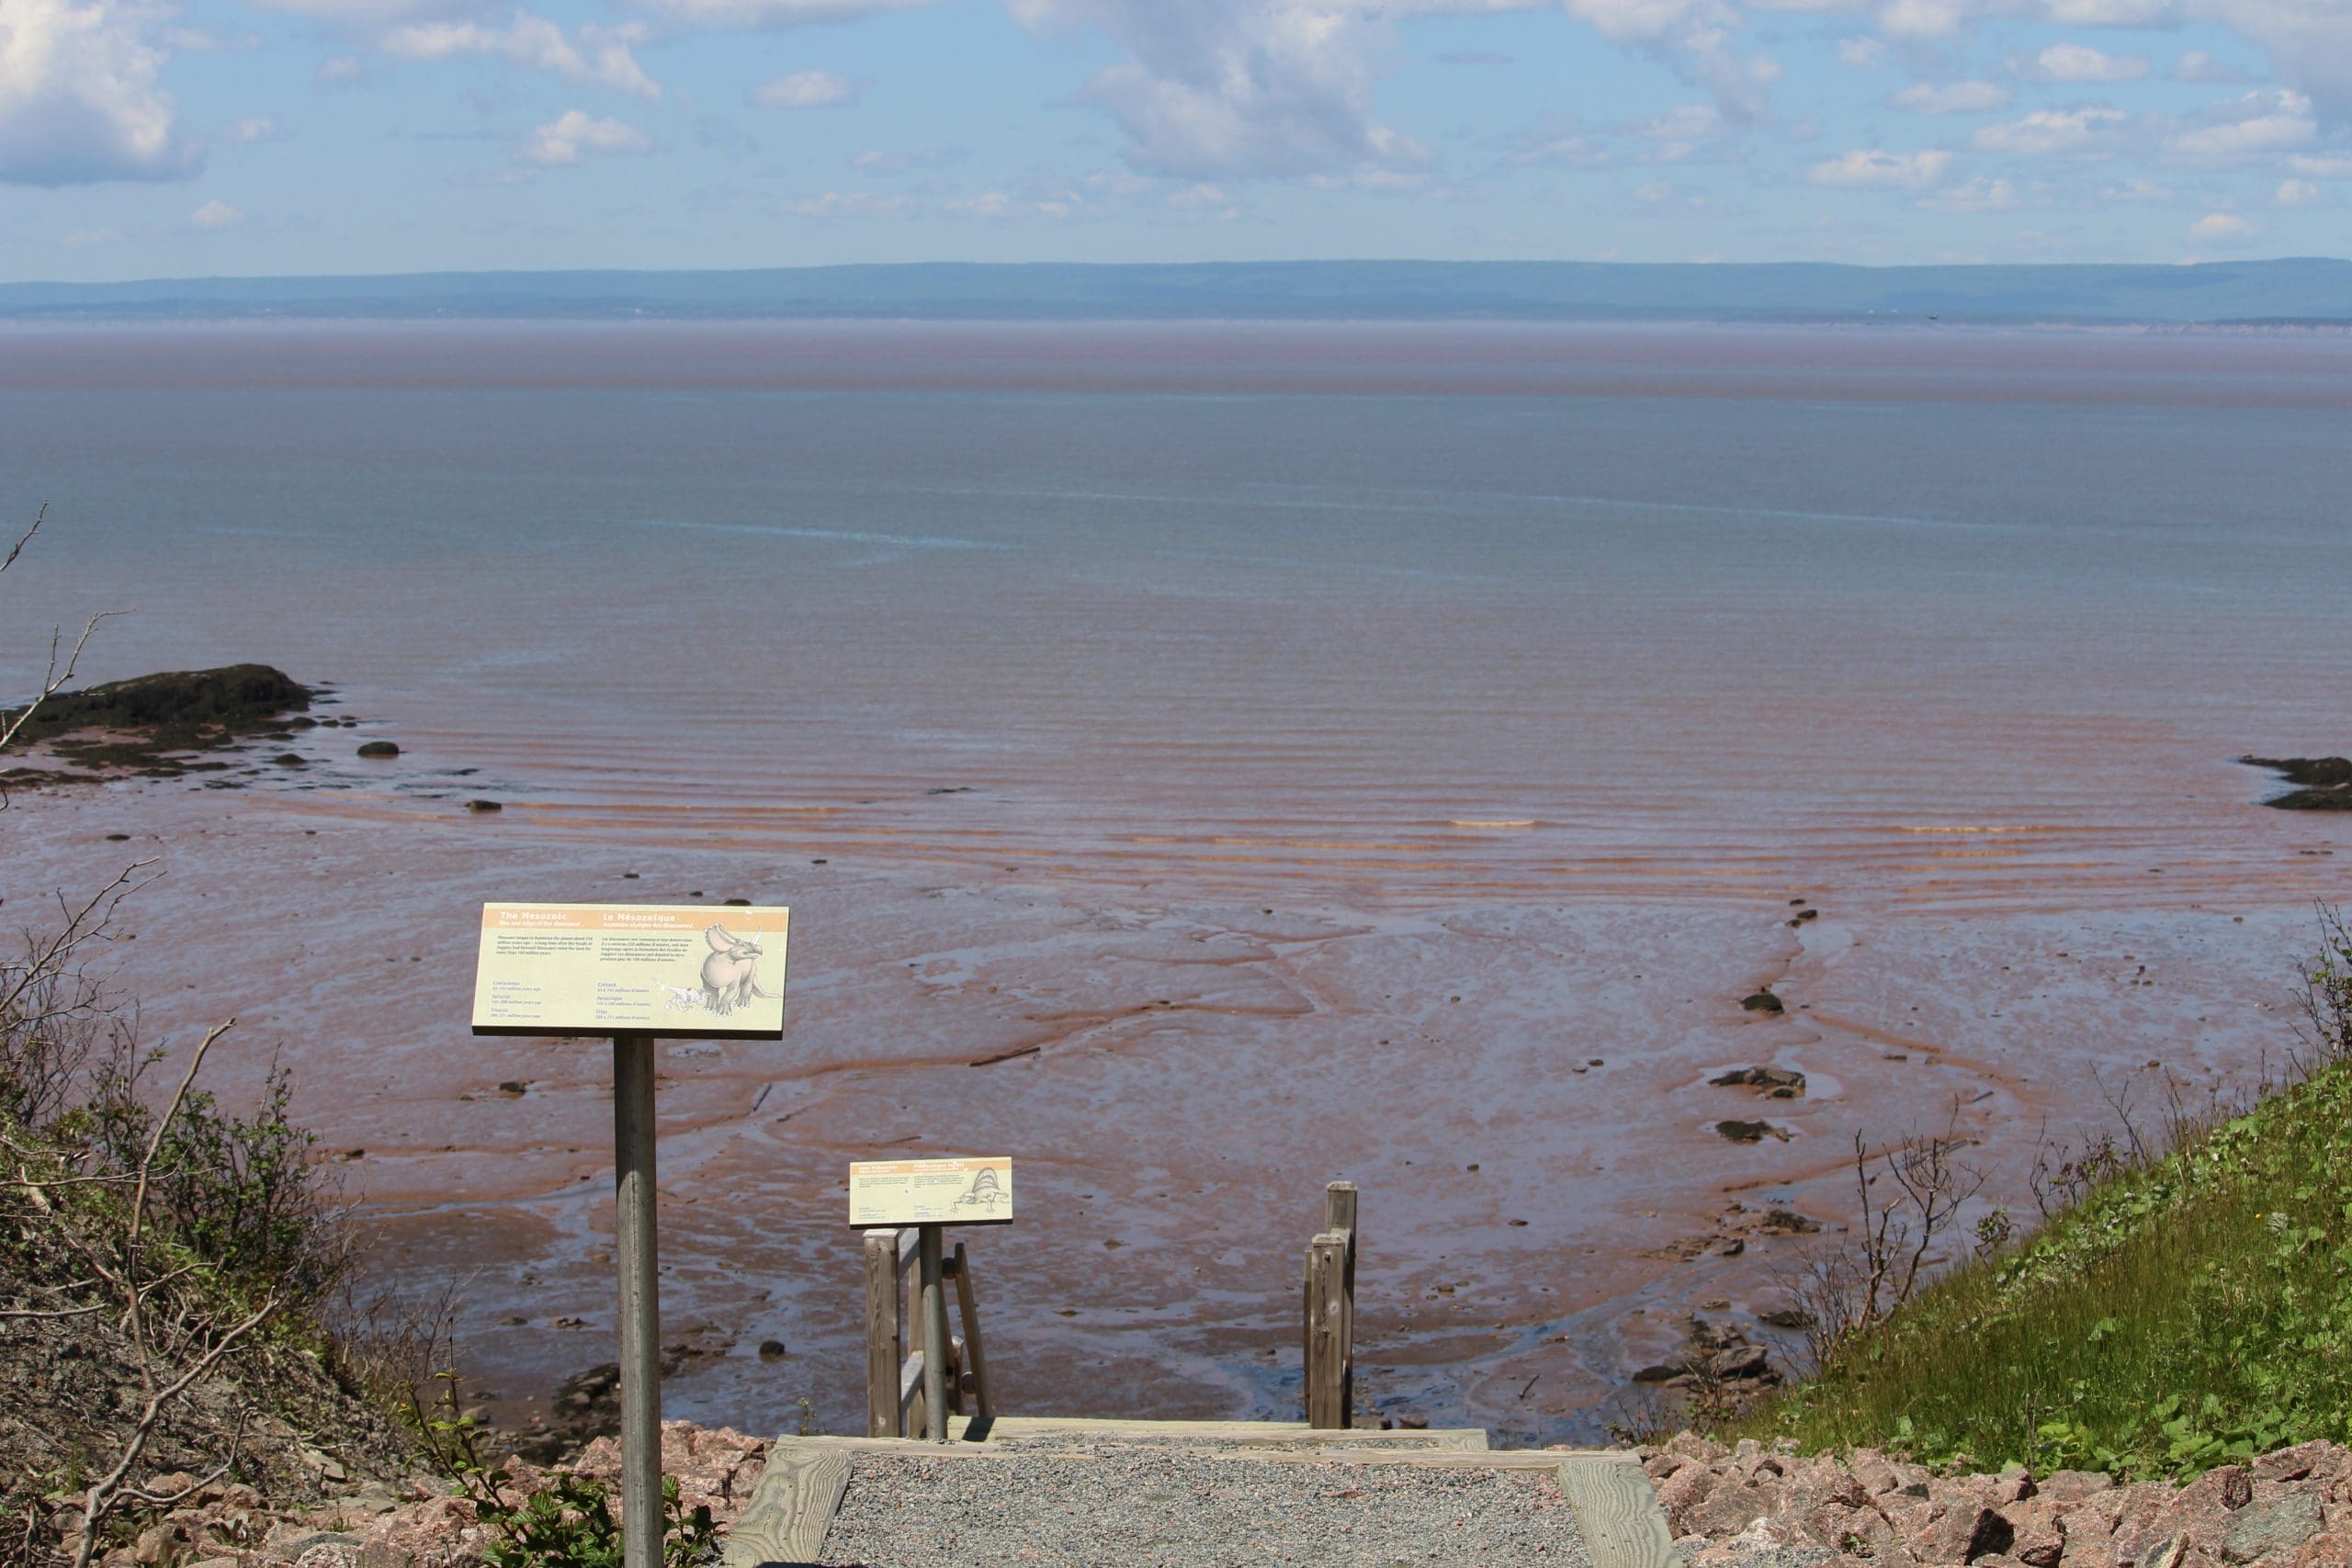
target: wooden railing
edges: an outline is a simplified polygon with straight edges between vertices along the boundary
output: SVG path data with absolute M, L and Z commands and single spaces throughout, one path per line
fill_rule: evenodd
M 968 1259 L 964 1244 L 956 1243 L 952 1255 L 941 1256 L 937 1226 L 865 1231 L 868 1437 L 926 1437 L 945 1441 L 949 1413 L 965 1414 L 967 1396 L 975 1416 L 983 1421 L 993 1416 Z M 944 1292 L 952 1281 L 963 1335 L 949 1334 Z M 913 1310 L 909 1310 L 910 1270 L 915 1272 Z
M 1305 1391 L 1308 1427 L 1315 1428 L 1347 1428 L 1352 1422 L 1352 1343 L 1357 1244 L 1358 1188 L 1351 1182 L 1332 1182 L 1327 1187 L 1324 1227 L 1308 1247 L 1306 1271 L 1304 1341 Z

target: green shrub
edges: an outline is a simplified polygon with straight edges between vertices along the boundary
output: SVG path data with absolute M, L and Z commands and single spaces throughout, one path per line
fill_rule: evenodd
M 2098 1468 L 2138 1476 L 2185 1476 L 2283 1444 L 2320 1438 L 2352 1441 L 2352 1063 L 2335 1062 L 2295 1088 L 2156 1162 L 2110 1177 L 2016 1252 L 1973 1262 L 1938 1281 L 1877 1331 L 1843 1345 L 1814 1379 L 1750 1416 L 1743 1431 L 1792 1437 L 1808 1449 L 1869 1445 L 1904 1450 L 1927 1462 Z

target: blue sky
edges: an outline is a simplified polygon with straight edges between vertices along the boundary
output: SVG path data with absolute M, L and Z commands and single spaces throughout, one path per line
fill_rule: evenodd
M 2138 261 L 2352 253 L 2352 0 L 0 0 L 0 276 L 11 279 L 559 267 L 734 267 L 895 260 L 1157 260 L 1347 257 L 1904 262 Z

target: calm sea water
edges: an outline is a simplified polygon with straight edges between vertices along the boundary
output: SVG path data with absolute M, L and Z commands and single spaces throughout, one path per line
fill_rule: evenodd
M 1125 1413 L 1281 1413 L 1292 1254 L 1325 1175 L 1364 1174 L 1390 1383 L 1433 1409 L 1537 1437 L 1589 1431 L 1596 1391 L 1660 1348 L 1620 1330 L 1630 1303 L 1762 1302 L 1729 1264 L 1634 1260 L 1764 1179 L 1797 1203 L 1847 1135 L 1968 1091 L 1992 1146 L 2087 1096 L 2088 1070 L 2163 1052 L 2221 1072 L 2272 1043 L 2240 976 L 2337 884 L 2331 824 L 2267 811 L 2241 752 L 2344 751 L 2352 339 L 1901 331 L 1539 327 L 822 326 L 13 329 L 0 335 L 0 510 L 51 525 L 0 590 L 0 669 L 21 686 L 54 619 L 134 606 L 94 644 L 94 676 L 258 659 L 327 682 L 404 756 L 362 768 L 340 730 L 306 735 L 311 767 L 232 775 L 243 793 L 130 790 L 0 819 L 9 899 L 96 872 L 117 818 L 173 858 L 139 962 L 156 1010 L 232 1010 L 291 1042 L 316 1113 L 429 1273 L 499 1260 L 475 1313 L 485 1344 L 550 1379 L 600 1356 L 504 1322 L 600 1304 L 597 1063 L 463 1036 L 467 899 L 750 894 L 796 904 L 793 1028 L 784 1049 L 674 1062 L 676 1252 L 673 1308 L 741 1328 L 744 1351 L 685 1383 L 684 1409 L 757 1423 L 793 1408 L 748 1349 L 772 1323 L 820 1404 L 854 1408 L 854 1265 L 834 1231 L 744 1219 L 831 1190 L 840 1159 L 942 1130 L 1034 1158 L 1040 1224 L 1004 1262 L 1006 1364 L 1040 1396 Z M 1727 1149 L 1683 1087 L 1750 1055 L 1804 1063 L 1816 1080 L 1787 1148 Z M 1126 1278 L 1115 1323 L 1057 1315 L 1070 1280 L 1102 1273 L 1106 1227 L 1172 1271 Z M 1774 974 L 1824 1011 L 1758 1024 L 1735 998 Z M 402 962 L 322 986 L 288 953 Z M 1175 1367 L 1212 1404 L 1088 1369 Z M 1333 1068 L 1313 1116 L 1292 1100 L 1305 1061 Z M 964 1060 L 1044 1038 L 1041 1056 L 973 1074 Z M 2157 951 L 2189 967 L 2177 992 L 2141 985 Z M 1790 936 L 1790 898 L 1822 900 L 1831 919 Z M 494 829 L 456 809 L 474 795 L 509 803 Z M 2072 969 L 2096 952 L 2135 988 Z

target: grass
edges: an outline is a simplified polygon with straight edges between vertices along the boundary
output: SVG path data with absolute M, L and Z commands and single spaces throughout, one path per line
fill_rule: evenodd
M 2314 1438 L 2352 1442 L 2352 1065 L 2340 1061 L 2246 1114 L 2190 1140 L 2172 1156 L 2114 1176 L 2014 1251 L 1969 1263 L 1930 1285 L 1889 1321 L 1838 1348 L 1815 1378 L 1747 1415 L 1736 1435 L 1792 1438 L 1807 1451 L 1859 1445 L 1905 1451 L 1931 1465 L 2098 1469 L 2139 1478 L 2180 1476 Z

